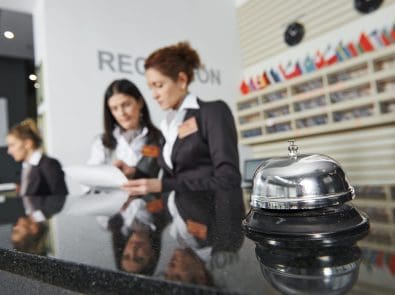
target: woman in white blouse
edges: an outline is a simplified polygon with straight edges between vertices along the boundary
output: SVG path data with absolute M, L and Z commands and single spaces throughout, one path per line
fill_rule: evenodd
M 144 178 L 154 178 L 158 177 L 159 167 L 157 160 L 160 149 L 161 133 L 152 123 L 147 105 L 139 89 L 129 80 L 124 79 L 113 81 L 106 90 L 104 100 L 104 133 L 95 140 L 92 147 L 88 164 L 93 165 L 112 164 L 119 168 L 129 179 Z M 156 264 L 158 254 L 157 238 L 160 234 L 160 230 L 163 226 L 161 217 L 163 206 L 160 194 L 142 194 L 129 198 L 118 212 L 110 218 L 103 216 L 98 216 L 98 222 L 113 232 L 114 250 L 118 256 L 126 257 L 117 259 L 118 267 L 130 272 L 141 273 L 150 273 Z M 138 264 L 132 258 L 139 257 Z M 142 239 L 145 243 L 140 243 Z
M 141 92 L 130 80 L 123 79 L 113 81 L 108 87 L 105 93 L 104 102 L 104 132 L 101 136 L 97 137 L 92 146 L 90 156 L 87 163 L 91 165 L 110 164 L 114 165 L 120 169 L 129 178 L 156 177 L 160 168 L 155 161 L 159 153 L 159 142 L 161 138 L 161 133 L 153 124 L 150 118 L 149 111 Z

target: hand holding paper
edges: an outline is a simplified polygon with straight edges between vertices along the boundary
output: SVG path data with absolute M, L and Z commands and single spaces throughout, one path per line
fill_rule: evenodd
M 130 180 L 126 182 L 122 185 L 122 188 L 126 191 L 127 191 L 130 196 L 143 195 L 150 193 L 154 193 L 161 192 L 162 190 L 162 181 L 159 179 L 153 179 L 149 178 L 151 179 L 142 179 Z
M 125 175 L 129 178 L 132 178 L 136 171 L 136 169 L 135 167 L 131 167 L 126 164 L 126 163 L 121 160 L 115 160 L 114 162 L 113 160 L 113 165 L 122 171 L 124 175 Z

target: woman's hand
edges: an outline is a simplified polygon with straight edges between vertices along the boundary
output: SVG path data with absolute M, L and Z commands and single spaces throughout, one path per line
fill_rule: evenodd
M 113 160 L 113 165 L 121 170 L 127 178 L 132 178 L 134 175 L 136 171 L 136 169 L 135 167 L 131 167 L 126 164 L 126 163 L 121 160 L 115 160 L 114 162 Z
M 162 182 L 160 179 L 156 179 L 152 178 L 153 179 L 142 179 L 130 180 L 123 185 L 122 188 L 123 189 L 128 192 L 129 196 L 144 195 L 150 193 L 157 193 L 162 191 Z

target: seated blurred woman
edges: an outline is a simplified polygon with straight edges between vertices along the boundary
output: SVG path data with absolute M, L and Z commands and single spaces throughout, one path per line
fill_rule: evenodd
M 56 159 L 46 156 L 41 149 L 42 145 L 42 140 L 35 122 L 31 119 L 27 119 L 10 129 L 7 137 L 8 153 L 18 162 L 22 162 L 22 172 L 18 195 L 22 196 L 26 214 L 32 218 L 35 222 L 41 222 L 45 220 L 61 210 L 64 204 L 66 196 L 68 192 L 64 177 L 64 173 L 60 164 Z
M 161 133 L 152 123 L 147 105 L 139 89 L 131 81 L 124 79 L 114 81 L 108 86 L 104 96 L 104 133 L 93 142 L 90 157 L 87 163 L 91 165 L 111 164 L 117 167 L 129 178 L 156 177 L 159 170 L 156 159 L 159 153 L 159 142 L 161 137 Z

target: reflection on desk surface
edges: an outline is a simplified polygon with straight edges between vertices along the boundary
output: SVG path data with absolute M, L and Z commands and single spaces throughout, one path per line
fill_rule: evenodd
M 243 294 L 345 294 L 395 294 L 395 227 L 391 221 L 393 216 L 383 218 L 379 209 L 373 212 L 370 234 L 356 245 L 347 245 L 340 248 L 271 248 L 267 245 L 256 244 L 246 237 L 235 251 L 220 251 L 210 252 L 210 245 L 193 245 L 184 239 L 175 239 L 172 233 L 173 228 L 170 222 L 160 230 L 156 224 L 155 230 L 146 225 L 136 224 L 132 230 L 123 228 L 121 220 L 113 214 L 105 216 L 103 210 L 96 214 L 91 211 L 84 215 L 69 209 L 78 207 L 80 201 L 90 196 L 68 196 L 62 211 L 38 226 L 24 216 L 20 209 L 21 203 L 15 198 L 7 198 L 0 204 L 0 248 L 17 248 L 26 252 L 49 256 L 66 261 L 75 262 L 121 272 L 130 271 L 160 279 L 176 281 L 188 284 L 209 286 L 220 290 Z M 357 207 L 367 207 L 371 204 L 364 198 L 361 203 L 355 202 Z M 118 203 L 115 208 L 125 200 L 115 197 Z M 20 237 L 25 235 L 30 237 L 25 240 Z M 8 212 L 7 219 L 1 219 Z

